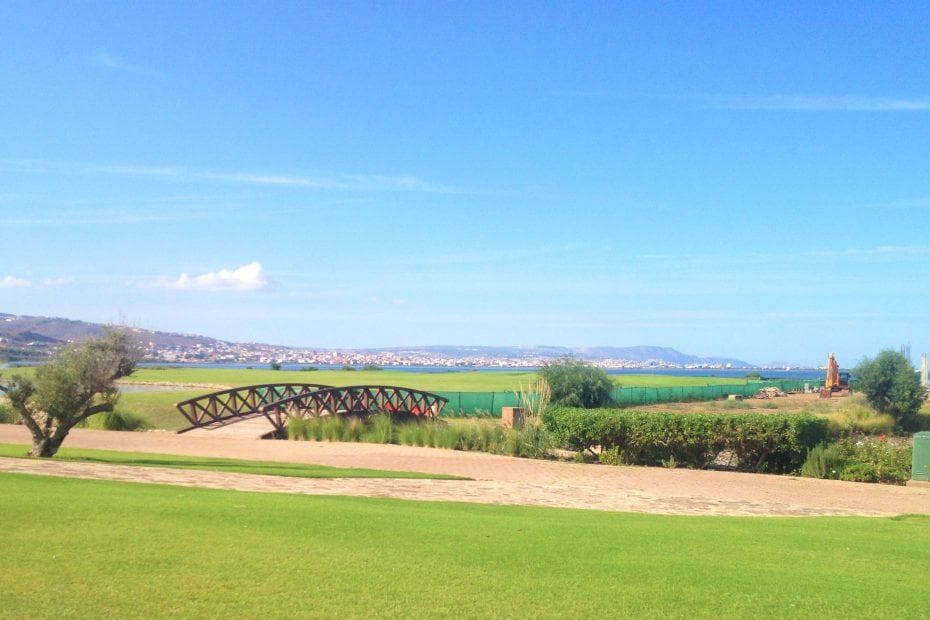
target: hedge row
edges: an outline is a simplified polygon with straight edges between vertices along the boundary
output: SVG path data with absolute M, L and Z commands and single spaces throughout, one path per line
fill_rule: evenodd
M 632 411 L 621 409 L 585 409 L 553 407 L 544 412 L 543 422 L 557 443 L 574 450 L 588 450 L 600 445 L 603 460 L 645 465 L 675 464 L 695 468 L 705 468 L 714 462 L 722 452 L 729 452 L 734 458 L 732 464 L 743 471 L 785 473 L 795 471 L 803 464 L 808 450 L 825 441 L 829 434 L 826 420 L 814 416 L 797 414 L 684 414 Z

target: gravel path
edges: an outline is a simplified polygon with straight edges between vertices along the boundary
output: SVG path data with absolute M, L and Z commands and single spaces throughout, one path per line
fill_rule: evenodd
M 373 444 L 272 441 L 163 433 L 124 433 L 78 429 L 69 435 L 67 446 L 127 451 L 308 463 L 335 466 L 451 474 L 475 479 L 468 481 L 377 479 L 308 479 L 128 466 L 0 458 L 0 471 L 170 484 L 253 491 L 362 496 L 548 506 L 672 514 L 787 516 L 820 515 L 892 515 L 908 513 L 930 514 L 930 489 L 832 481 L 740 473 L 635 467 L 617 467 L 532 460 L 438 449 Z M 20 426 L 0 425 L 0 443 L 27 443 L 29 434 Z

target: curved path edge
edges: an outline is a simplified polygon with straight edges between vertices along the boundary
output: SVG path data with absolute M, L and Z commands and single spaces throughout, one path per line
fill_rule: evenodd
M 840 515 L 886 516 L 913 513 L 930 515 L 930 489 L 727 472 L 592 465 L 522 459 L 485 454 L 392 445 L 271 441 L 216 437 L 194 437 L 164 433 L 126 433 L 80 429 L 69 435 L 67 446 L 137 452 L 259 460 L 459 475 L 473 480 L 433 480 L 340 478 L 314 479 L 120 465 L 7 458 L 0 459 L 0 471 L 263 492 L 380 497 L 417 500 L 509 504 L 669 514 L 757 516 L 795 516 Z M 0 442 L 26 443 L 29 435 L 23 427 L 0 425 Z

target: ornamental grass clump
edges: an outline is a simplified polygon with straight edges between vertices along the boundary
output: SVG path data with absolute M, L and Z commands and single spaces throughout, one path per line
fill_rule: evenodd
M 370 417 L 368 421 L 366 432 L 362 436 L 362 441 L 387 444 L 396 442 L 395 435 L 394 425 L 389 415 L 385 414 L 378 414 Z
M 416 420 L 396 421 L 386 414 L 378 414 L 365 419 L 354 417 L 328 416 L 313 418 L 291 417 L 288 426 L 288 438 L 293 440 L 314 441 L 335 441 L 381 443 L 391 443 L 421 447 L 430 447 L 469 451 L 478 451 L 531 458 L 545 458 L 552 443 L 548 432 L 538 423 L 528 423 L 521 429 L 503 429 L 498 422 L 487 420 L 474 421 L 467 424 L 450 424 L 444 420 Z

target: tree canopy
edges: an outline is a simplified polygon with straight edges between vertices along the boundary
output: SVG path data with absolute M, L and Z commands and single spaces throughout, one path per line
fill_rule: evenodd
M 908 359 L 902 353 L 892 350 L 883 350 L 874 359 L 866 358 L 854 370 L 857 389 L 863 393 L 870 404 L 879 411 L 891 415 L 900 429 L 906 431 L 915 430 L 918 421 L 917 414 L 927 396 L 915 370 Z
M 603 370 L 581 360 L 573 358 L 563 358 L 543 366 L 539 371 L 540 378 L 548 384 L 551 394 L 551 402 L 556 405 L 591 408 L 607 405 L 610 401 L 610 393 L 614 386 L 607 373 Z
M 116 380 L 131 373 L 141 356 L 141 348 L 130 332 L 123 329 L 111 329 L 100 337 L 64 347 L 46 363 L 38 367 L 33 378 L 14 374 L 7 385 L 0 388 L 7 396 L 11 405 L 33 437 L 32 456 L 50 457 L 54 455 L 73 427 L 95 414 L 112 410 L 119 394 Z

